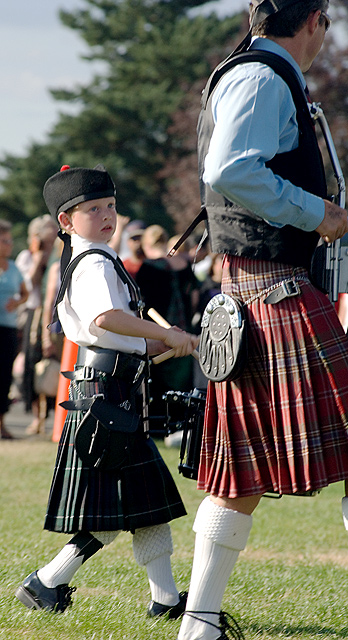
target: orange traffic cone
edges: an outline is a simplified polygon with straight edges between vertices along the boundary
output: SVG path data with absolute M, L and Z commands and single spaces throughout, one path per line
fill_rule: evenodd
M 61 375 L 60 374 L 56 399 L 55 412 L 52 437 L 52 442 L 58 442 L 62 432 L 65 420 L 68 411 L 64 409 L 58 404 L 68 399 L 68 389 L 70 380 Z M 78 350 L 78 345 L 72 342 L 65 337 L 64 342 L 61 360 L 61 371 L 73 371 L 76 362 Z

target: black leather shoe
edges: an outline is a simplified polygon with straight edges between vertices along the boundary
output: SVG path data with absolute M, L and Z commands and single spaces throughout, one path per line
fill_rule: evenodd
M 26 578 L 22 584 L 18 588 L 15 595 L 23 604 L 29 608 L 48 610 L 54 612 L 62 612 L 72 604 L 70 595 L 77 589 L 66 584 L 62 584 L 54 588 L 45 587 L 39 579 L 36 570 Z
M 183 613 L 185 609 L 188 593 L 186 592 L 180 592 L 179 595 L 179 601 L 176 605 L 172 606 L 164 605 L 151 600 L 148 606 L 147 613 L 147 617 L 159 617 L 168 614 L 167 617 L 169 619 L 176 619 L 180 617 Z

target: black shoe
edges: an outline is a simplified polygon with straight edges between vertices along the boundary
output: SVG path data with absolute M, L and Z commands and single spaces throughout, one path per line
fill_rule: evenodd
M 167 617 L 169 619 L 176 619 L 180 617 L 183 613 L 185 609 L 188 593 L 186 592 L 180 592 L 179 595 L 179 601 L 176 605 L 172 606 L 164 605 L 151 600 L 148 606 L 147 613 L 147 617 L 159 617 L 168 614 Z
M 54 588 L 45 587 L 39 579 L 37 575 L 37 570 L 26 578 L 22 584 L 17 590 L 15 595 L 23 604 L 29 608 L 39 609 L 43 609 L 55 612 L 62 612 L 72 604 L 70 595 L 77 589 L 66 584 L 62 584 Z
M 191 617 L 206 623 L 206 624 L 215 628 L 222 632 L 220 636 L 216 640 L 245 640 L 243 633 L 237 622 L 231 615 L 226 612 L 220 611 L 219 613 L 215 612 L 207 611 L 185 611 L 185 614 L 191 616 Z M 218 625 L 203 619 L 199 617 L 199 614 L 207 614 L 219 616 Z

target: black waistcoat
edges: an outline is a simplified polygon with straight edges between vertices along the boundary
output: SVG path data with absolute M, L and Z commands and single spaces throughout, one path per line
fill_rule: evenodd
M 198 152 L 200 187 L 202 205 L 206 207 L 208 218 L 207 222 L 212 251 L 258 259 L 280 262 L 309 269 L 313 253 L 319 239 L 318 232 L 307 232 L 289 225 L 279 228 L 270 225 L 260 217 L 240 206 L 232 203 L 203 183 L 204 161 L 207 154 L 214 127 L 211 106 L 212 94 L 221 77 L 235 65 L 247 62 L 261 62 L 271 67 L 289 85 L 296 108 L 299 131 L 299 146 L 290 152 L 278 154 L 266 164 L 274 173 L 313 194 L 323 198 L 327 198 L 327 189 L 323 164 L 305 94 L 296 73 L 291 65 L 278 55 L 263 51 L 255 50 L 236 55 L 221 64 L 212 74 L 203 93 L 202 100 L 202 108 L 198 124 Z

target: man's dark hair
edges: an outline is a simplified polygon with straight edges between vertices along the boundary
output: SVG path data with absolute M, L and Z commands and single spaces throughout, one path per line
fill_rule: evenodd
M 300 30 L 305 23 L 310 13 L 319 10 L 325 11 L 328 6 L 327 0 L 305 0 L 301 2 L 295 2 L 289 6 L 284 8 L 268 17 L 252 29 L 252 35 L 280 37 L 294 37 L 296 33 Z M 250 4 L 250 19 L 252 20 L 255 10 L 254 6 Z M 320 20 L 325 21 L 322 15 Z

